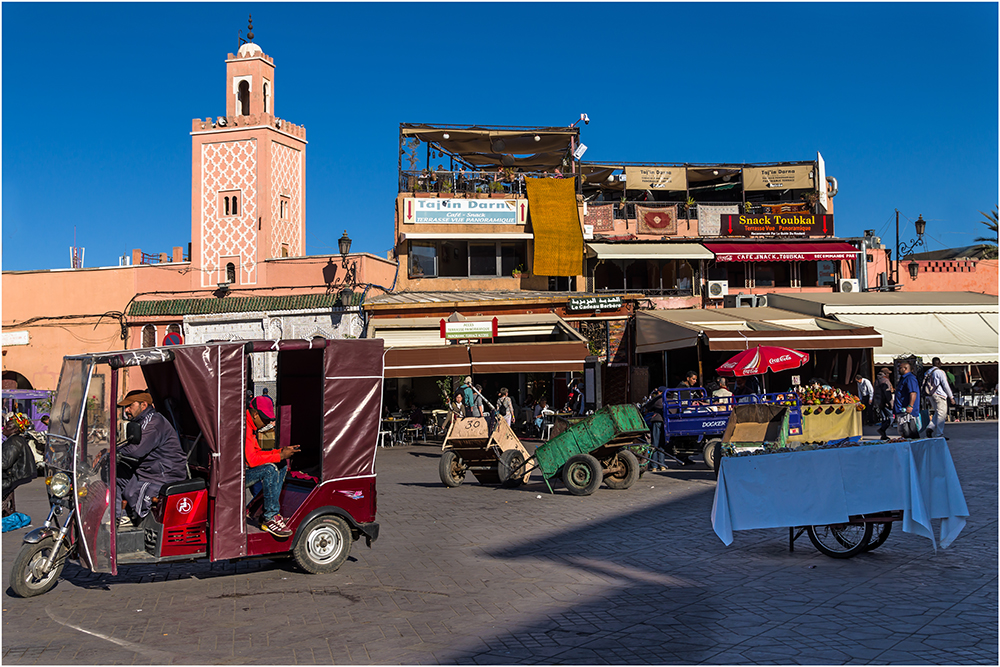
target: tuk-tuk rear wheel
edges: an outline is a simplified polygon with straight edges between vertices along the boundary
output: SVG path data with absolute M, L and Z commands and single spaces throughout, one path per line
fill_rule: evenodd
M 11 588 L 19 597 L 26 598 L 40 595 L 54 588 L 63 569 L 65 558 L 58 556 L 48 574 L 43 574 L 38 570 L 55 547 L 55 538 L 48 537 L 34 544 L 24 543 L 13 563 L 10 579 Z
M 521 485 L 524 480 L 524 456 L 519 450 L 513 449 L 502 453 L 498 466 L 498 475 L 503 486 L 508 487 L 516 487 Z
M 325 515 L 313 519 L 302 532 L 293 549 L 292 554 L 297 564 L 305 571 L 316 574 L 334 573 L 349 557 L 352 540 L 351 530 L 343 518 L 337 516 Z

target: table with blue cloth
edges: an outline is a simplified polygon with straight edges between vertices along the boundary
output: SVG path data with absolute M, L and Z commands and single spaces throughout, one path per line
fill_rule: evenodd
M 947 547 L 961 532 L 969 513 L 947 444 L 942 437 L 901 442 L 722 458 L 712 512 L 712 522 L 715 532 L 726 545 L 733 543 L 733 530 L 742 530 L 846 523 L 851 516 L 903 510 L 902 530 L 929 538 L 935 546 Z M 931 519 L 941 519 L 939 540 L 935 540 Z

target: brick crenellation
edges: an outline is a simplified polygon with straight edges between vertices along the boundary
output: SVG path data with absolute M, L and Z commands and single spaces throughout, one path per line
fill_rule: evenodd
M 248 116 L 226 116 L 226 127 L 255 127 L 265 125 L 302 139 L 306 140 L 306 128 L 281 119 L 271 114 L 252 114 Z M 200 119 L 195 117 L 192 122 L 192 131 L 196 132 L 218 128 L 217 119 L 213 118 Z
M 264 60 L 273 66 L 274 62 L 273 58 L 261 52 L 245 57 L 240 57 L 230 52 L 227 57 L 227 62 L 232 61 L 252 60 L 253 59 L 260 58 Z

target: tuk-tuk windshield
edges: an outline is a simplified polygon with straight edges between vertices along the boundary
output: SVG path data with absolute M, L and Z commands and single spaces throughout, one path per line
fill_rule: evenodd
M 64 360 L 56 393 L 52 405 L 45 458 L 47 467 L 69 472 L 73 470 L 73 452 L 79 430 L 82 414 L 86 404 L 86 395 L 93 361 L 89 359 L 69 358 Z

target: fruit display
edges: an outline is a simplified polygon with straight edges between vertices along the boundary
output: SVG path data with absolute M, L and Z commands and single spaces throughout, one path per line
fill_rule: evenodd
M 827 386 L 813 385 L 796 387 L 796 392 L 802 405 L 802 415 L 817 414 L 839 414 L 851 409 L 862 411 L 864 407 L 859 398 L 847 391 Z M 827 406 L 821 408 L 809 406 Z

